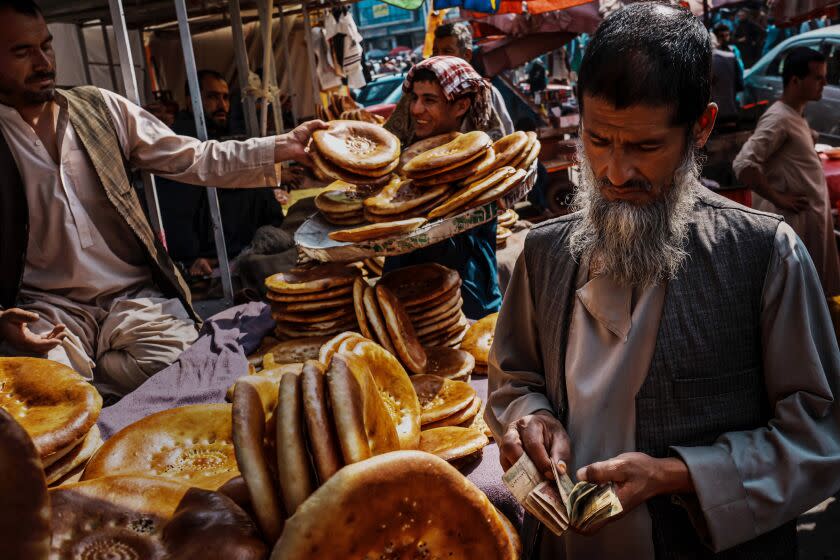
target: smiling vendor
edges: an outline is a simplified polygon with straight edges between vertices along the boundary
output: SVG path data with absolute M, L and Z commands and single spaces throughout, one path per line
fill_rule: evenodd
M 501 136 L 501 123 L 491 108 L 491 94 L 488 83 L 464 60 L 450 56 L 436 56 L 425 60 L 414 66 L 407 75 L 402 87 L 405 95 L 384 127 L 399 137 L 404 148 L 415 142 L 438 135 L 457 131 L 466 132 L 478 130 L 486 132 L 492 137 Z M 499 310 L 501 299 L 495 253 L 497 221 L 494 220 L 434 245 L 386 260 L 385 272 L 412 265 L 434 262 L 456 270 L 462 279 L 463 311 L 468 318 L 477 319 Z

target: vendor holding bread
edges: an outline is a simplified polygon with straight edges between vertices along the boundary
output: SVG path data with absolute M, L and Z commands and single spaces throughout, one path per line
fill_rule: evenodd
M 527 519 L 523 544 L 536 548 L 540 558 L 589 559 L 602 558 L 797 559 L 796 517 L 840 490 L 840 354 L 820 282 L 805 246 L 782 217 L 741 206 L 702 187 L 697 156 L 714 127 L 717 106 L 710 102 L 712 49 L 706 28 L 689 10 L 652 2 L 632 3 L 604 18 L 587 47 L 577 81 L 581 113 L 580 182 L 574 196 L 578 212 L 536 225 L 528 235 L 504 298 L 489 359 L 489 391 L 485 418 L 500 445 L 501 462 L 507 470 L 526 454 L 540 472 L 552 479 L 552 463 L 575 479 L 613 486 L 622 507 L 621 515 L 560 537 Z
M 405 149 L 417 141 L 449 133 L 479 130 L 489 133 L 502 127 L 493 113 L 489 85 L 464 59 L 451 56 L 435 56 L 418 63 L 409 71 L 403 84 L 404 99 L 384 127 L 397 136 Z M 498 310 L 501 303 L 501 294 L 498 282 L 496 255 L 496 238 L 497 222 L 494 220 L 444 241 L 408 254 L 387 258 L 385 265 L 385 272 L 411 265 L 434 262 L 458 271 L 462 281 L 463 310 L 468 318 L 479 319 Z
M 105 393 L 124 395 L 171 362 L 197 338 L 195 314 L 185 282 L 150 227 L 125 169 L 130 165 L 186 183 L 233 188 L 279 185 L 275 164 L 285 160 L 310 161 L 304 149 L 312 131 L 325 125 L 319 121 L 308 122 L 286 135 L 235 142 L 204 142 L 177 135 L 152 115 L 115 93 L 88 86 L 60 92 L 55 87 L 56 68 L 52 37 L 38 6 L 30 0 L 0 0 L 0 203 L 0 355 L 47 357 L 71 366 Z

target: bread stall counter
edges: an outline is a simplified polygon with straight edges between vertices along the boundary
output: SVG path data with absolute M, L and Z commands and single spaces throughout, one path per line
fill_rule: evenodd
M 72 557 L 94 552 L 140 558 L 364 558 L 396 551 L 428 551 L 434 556 L 515 559 L 521 549 L 516 527 L 521 523 L 522 510 L 503 484 L 498 450 L 482 420 L 487 388 L 486 362 L 495 322 L 495 315 L 468 326 L 461 313 L 458 274 L 437 265 L 373 279 L 354 266 L 328 264 L 274 276 L 266 281 L 274 296 L 270 305 L 256 302 L 234 307 L 206 321 L 196 343 L 174 363 L 114 405 L 99 410 L 99 401 L 71 408 L 66 401 L 87 384 L 66 367 L 61 374 L 82 388 L 66 395 L 50 391 L 51 406 L 72 416 L 46 428 L 55 432 L 72 423 L 74 431 L 49 448 L 38 445 L 44 423 L 0 412 L 0 459 L 14 457 L 13 475 L 0 482 L 29 496 L 9 522 L 22 558 Z M 42 462 L 62 449 L 84 449 L 97 425 L 96 445 L 57 479 L 44 478 Z M 325 309 L 349 314 L 339 333 L 312 335 L 303 319 L 320 318 Z M 42 371 L 45 361 L 35 365 L 15 358 L 0 363 L 0 371 L 6 378 Z M 34 399 L 31 386 L 9 385 L 12 395 L 2 405 Z M 286 323 L 302 326 L 290 332 Z

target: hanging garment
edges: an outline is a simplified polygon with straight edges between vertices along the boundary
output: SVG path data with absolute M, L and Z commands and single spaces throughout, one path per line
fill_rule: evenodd
M 362 67 L 362 37 L 350 12 L 341 14 L 337 19 L 333 17 L 325 17 L 325 39 L 331 43 L 337 60 L 339 51 L 342 56 L 341 64 L 343 72 L 347 80 L 347 85 L 351 88 L 361 88 L 366 84 Z M 337 43 L 341 44 L 339 49 Z
M 320 88 L 322 91 L 331 89 L 342 85 L 342 78 L 338 74 L 334 65 L 325 29 L 322 27 L 313 27 L 311 30 L 311 39 L 316 61 L 316 71 Z M 331 20 L 328 16 L 327 21 Z

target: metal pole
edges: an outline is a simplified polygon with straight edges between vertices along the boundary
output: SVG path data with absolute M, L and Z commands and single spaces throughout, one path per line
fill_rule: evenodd
M 109 0 L 110 13 L 112 26 L 114 30 L 123 81 L 125 96 L 135 104 L 141 105 L 134 64 L 125 20 L 125 16 L 121 0 Z M 166 247 L 166 239 L 159 204 L 154 177 L 149 173 L 145 171 L 141 174 L 144 186 L 144 192 L 148 208 L 151 225 L 162 244 Z
M 197 72 L 185 0 L 174 0 L 177 15 L 179 31 L 195 121 L 198 139 L 206 142 L 208 138 Z M 216 248 L 224 294 L 224 299 L 229 303 L 233 303 L 233 289 L 219 204 L 216 188 L 211 187 L 207 189 L 207 193 L 214 233 Z
M 289 38 L 286 32 L 286 17 L 284 13 L 282 3 L 279 7 L 280 21 L 280 40 L 283 52 L 284 60 L 284 77 L 287 83 L 287 90 L 289 95 L 292 119 L 292 128 L 296 127 L 298 123 L 295 107 L 295 89 L 292 83 L 289 48 L 288 49 Z
M 112 85 L 112 90 L 117 90 L 117 81 L 112 52 L 106 24 L 102 21 L 101 28 L 106 54 L 106 58 Z
M 254 97 L 246 94 L 250 71 L 243 25 L 239 0 L 230 0 L 230 8 L 232 31 L 236 66 L 247 132 L 250 137 L 255 137 L 259 135 L 259 128 Z
M 313 100 L 316 107 L 321 104 L 320 92 L 320 88 L 318 84 L 317 69 L 314 52 L 314 48 L 312 44 L 311 27 L 309 17 L 308 1 L 302 0 L 302 10 L 305 38 L 305 44 L 306 42 L 310 74 L 312 83 L 312 90 Z
M 93 83 L 90 68 L 90 63 L 88 55 L 86 41 L 84 35 L 83 27 L 80 25 L 76 25 L 77 35 L 80 46 L 82 60 L 86 83 L 89 85 L 93 85 Z

